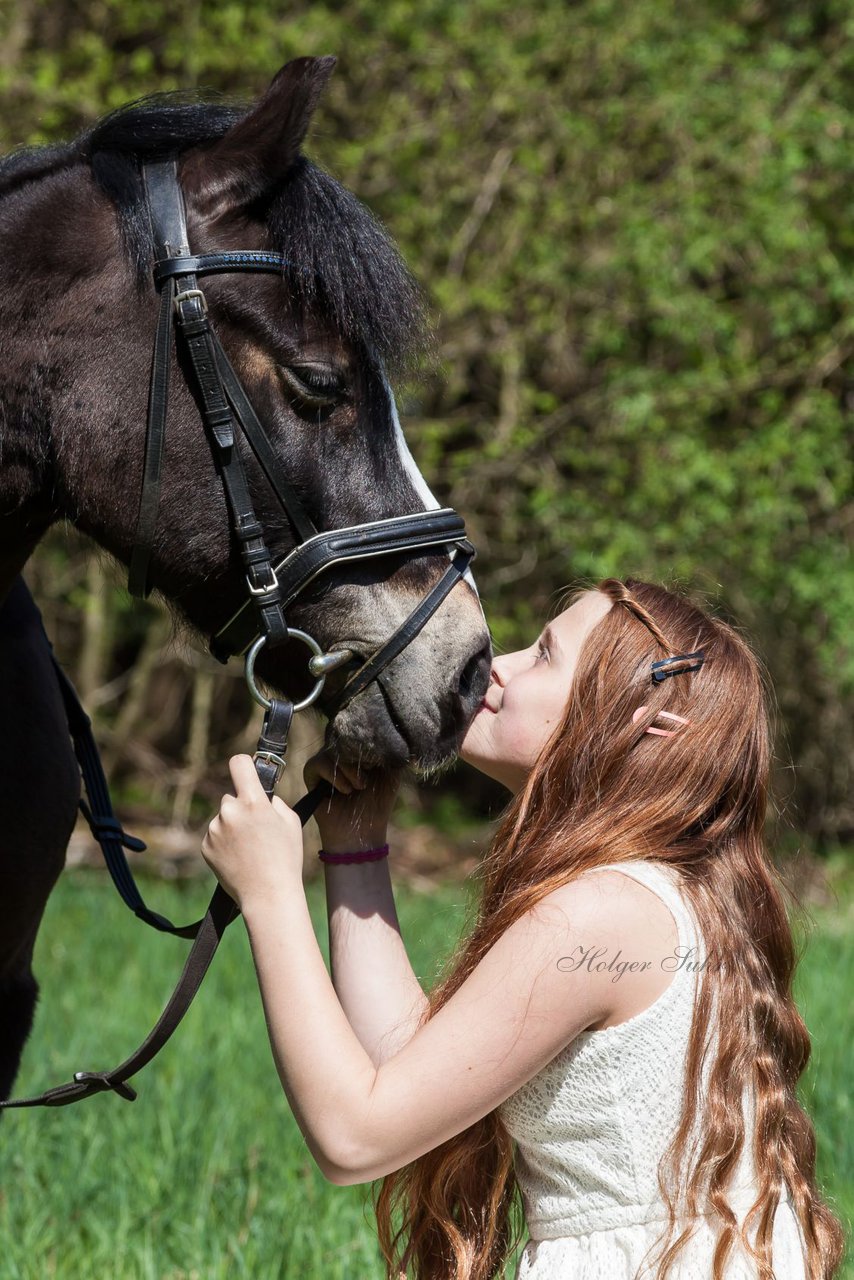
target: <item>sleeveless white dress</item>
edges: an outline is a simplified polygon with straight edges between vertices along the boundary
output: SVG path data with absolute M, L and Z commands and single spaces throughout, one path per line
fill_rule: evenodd
M 514 1280 L 653 1280 L 658 1249 L 648 1252 L 666 1227 L 668 1214 L 657 1184 L 658 1165 L 678 1125 L 682 1103 L 687 1046 L 697 988 L 707 956 L 694 913 L 681 891 L 677 873 L 664 863 L 647 861 L 607 865 L 643 883 L 663 900 L 676 920 L 682 962 L 666 989 L 648 1008 L 622 1023 L 596 1031 L 583 1031 L 538 1074 L 502 1103 L 497 1111 L 515 1143 L 514 1164 L 523 1199 L 529 1237 L 519 1260 Z M 806 1280 L 804 1238 L 785 1183 L 773 1226 L 772 1258 L 775 1280 Z M 702 1217 L 692 1239 L 683 1248 L 669 1274 L 676 1280 L 711 1280 L 714 1249 L 720 1228 L 714 1229 L 710 1218 Z M 744 1108 L 747 1140 L 727 1198 L 741 1225 L 755 1198 L 750 1138 L 755 1124 L 752 1098 Z M 726 1280 L 757 1280 L 757 1266 L 736 1240 L 725 1269 Z M 705 1062 L 705 1078 L 711 1062 L 711 1052 Z

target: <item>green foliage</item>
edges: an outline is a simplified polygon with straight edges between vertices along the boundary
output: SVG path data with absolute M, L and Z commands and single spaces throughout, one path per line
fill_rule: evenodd
M 797 7 L 753 0 L 717 2 L 548 0 L 522 8 L 506 0 L 294 4 L 285 18 L 264 0 L 170 6 L 156 0 L 40 5 L 24 0 L 9 18 L 0 75 L 6 145 L 65 136 L 138 93 L 199 85 L 247 97 L 261 90 L 279 63 L 296 54 L 338 52 L 342 63 L 318 115 L 310 150 L 384 218 L 431 297 L 441 363 L 407 394 L 413 448 L 439 495 L 464 511 L 480 550 L 479 579 L 498 643 L 528 643 L 561 588 L 574 579 L 634 573 L 691 588 L 737 617 L 766 660 L 776 686 L 797 771 L 794 799 L 810 833 L 830 840 L 854 829 L 851 801 L 854 581 L 851 571 L 852 460 L 850 359 L 854 348 L 854 237 L 848 212 L 854 107 L 854 17 L 844 0 L 808 0 Z

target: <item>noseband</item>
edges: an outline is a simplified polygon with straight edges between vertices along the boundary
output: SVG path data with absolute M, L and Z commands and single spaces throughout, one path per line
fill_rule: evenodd
M 249 597 L 209 640 L 212 654 L 223 663 L 232 655 L 247 654 L 247 683 L 257 700 L 267 705 L 254 684 L 254 660 L 262 645 L 273 646 L 292 638 L 304 639 L 314 653 L 309 665 L 316 684 L 299 708 L 319 697 L 327 674 L 350 659 L 350 649 L 323 654 L 309 636 L 287 628 L 285 612 L 310 583 L 336 565 L 393 555 L 418 556 L 426 551 L 455 548 L 443 576 L 384 644 L 352 674 L 327 711 L 331 718 L 363 691 L 414 638 L 465 573 L 475 553 L 460 515 L 448 508 L 417 512 L 328 531 L 318 531 L 282 468 L 275 451 L 213 329 L 204 292 L 198 286 L 199 278 L 220 273 L 261 272 L 282 276 L 289 264 L 285 256 L 268 251 L 246 250 L 193 255 L 189 247 L 183 197 L 174 159 L 145 164 L 142 171 L 155 249 L 154 279 L 161 298 L 153 352 L 142 489 L 136 535 L 130 561 L 128 590 L 141 598 L 150 591 L 149 570 L 160 494 L 173 328 L 188 357 L 185 376 L 196 398 L 217 469 L 223 479 L 232 530 L 240 549 Z M 254 454 L 290 523 L 295 543 L 294 549 L 275 564 L 254 510 L 238 445 L 238 426 Z

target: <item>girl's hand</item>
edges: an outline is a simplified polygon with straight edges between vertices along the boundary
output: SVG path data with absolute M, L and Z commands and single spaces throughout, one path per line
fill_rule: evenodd
M 400 783 L 400 773 L 382 770 L 360 771 L 357 766 L 341 764 L 331 752 L 321 751 L 307 761 L 304 771 L 305 784 L 310 788 L 321 778 L 330 782 L 336 789 L 336 794 L 320 804 L 315 814 L 324 850 L 331 852 L 340 852 L 377 847 L 385 843 L 388 822 Z
M 210 824 L 201 847 L 201 853 L 223 887 L 243 910 L 247 900 L 268 899 L 285 885 L 292 886 L 295 880 L 302 884 L 303 853 L 302 828 L 298 816 L 276 795 L 271 803 L 263 790 L 251 756 L 240 754 L 229 759 L 229 768 L 236 795 L 226 794 L 222 799 L 219 812 Z

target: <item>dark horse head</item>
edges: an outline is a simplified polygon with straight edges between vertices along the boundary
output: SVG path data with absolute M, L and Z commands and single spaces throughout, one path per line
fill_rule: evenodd
M 383 230 L 355 198 L 299 151 L 334 59 L 299 59 L 284 67 L 251 110 L 162 96 L 120 109 L 70 144 L 16 153 L 0 165 L 0 250 L 2 257 L 0 389 L 0 599 L 48 526 L 66 518 L 127 565 L 134 540 L 142 475 L 149 373 L 158 302 L 152 279 L 153 247 L 141 173 L 143 163 L 175 155 L 186 206 L 192 253 L 265 248 L 288 259 L 282 276 L 229 274 L 205 280 L 205 293 L 224 348 L 276 450 L 278 461 L 318 529 L 333 529 L 426 509 L 435 504 L 404 443 L 388 379 L 419 341 L 421 308 L 413 282 Z M 334 719 L 329 738 L 341 754 L 377 764 L 437 764 L 451 753 L 485 690 L 491 649 L 471 578 L 460 583 L 378 683 L 373 683 Z M 247 600 L 244 574 L 229 522 L 224 491 L 191 392 L 175 367 L 167 421 L 162 487 L 149 579 L 183 621 L 204 635 L 212 635 Z M 311 633 L 323 647 L 349 647 L 358 658 L 376 650 L 442 574 L 448 555 L 427 552 L 324 573 L 288 611 L 288 623 Z M 275 561 L 294 546 L 290 524 L 249 451 L 245 458 L 253 503 Z M 305 650 L 290 644 L 262 650 L 257 671 L 274 689 L 294 696 L 305 691 Z

